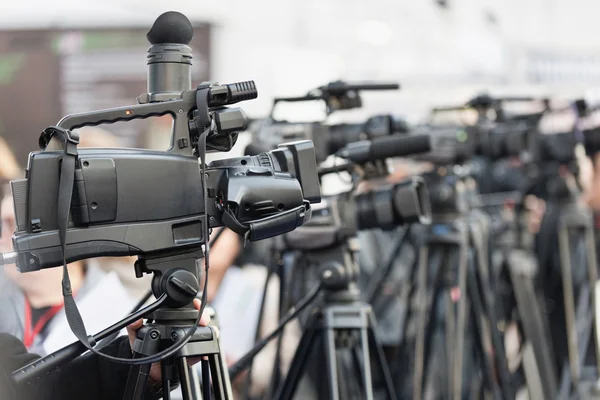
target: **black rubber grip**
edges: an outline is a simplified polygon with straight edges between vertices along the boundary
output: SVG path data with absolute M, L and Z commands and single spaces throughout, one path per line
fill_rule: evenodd
M 230 84 L 227 84 L 231 94 L 230 99 L 231 102 L 236 102 L 254 99 L 258 97 L 258 92 L 254 81 L 246 81 L 242 82 L 238 82 Z

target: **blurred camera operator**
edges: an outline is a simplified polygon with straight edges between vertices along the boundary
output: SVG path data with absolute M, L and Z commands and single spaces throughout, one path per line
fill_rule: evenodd
M 526 204 L 528 210 L 532 211 L 529 215 L 529 227 L 536 235 L 534 249 L 539 264 L 538 282 L 543 293 L 544 307 L 549 322 L 554 361 L 557 367 L 557 371 L 561 371 L 564 361 L 567 357 L 567 337 L 563 287 L 563 276 L 560 259 L 559 232 L 561 219 L 565 212 L 584 211 L 588 205 L 592 207 L 600 187 L 594 182 L 597 178 L 590 175 L 589 161 L 585 156 L 582 146 L 576 145 L 574 149 L 574 158 L 568 163 L 561 163 L 559 168 L 542 183 L 546 186 L 538 198 L 530 198 Z M 569 231 L 569 245 L 568 254 L 572 265 L 571 276 L 575 296 L 580 296 L 582 286 L 588 285 L 587 256 L 584 237 L 580 231 Z M 578 127 L 576 114 L 573 109 L 563 108 L 561 112 L 550 111 L 541 119 L 539 128 L 542 135 L 552 135 L 556 133 L 571 132 L 575 135 Z M 562 187 L 562 195 L 558 195 L 549 189 Z M 570 148 L 564 145 L 565 149 Z

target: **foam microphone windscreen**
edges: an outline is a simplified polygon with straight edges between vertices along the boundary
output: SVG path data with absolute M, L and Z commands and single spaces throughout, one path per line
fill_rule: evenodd
M 193 37 L 193 28 L 191 23 L 187 17 L 179 12 L 170 11 L 162 14 L 158 17 L 149 31 L 146 36 L 148 41 L 152 44 L 172 43 L 188 45 Z
M 407 156 L 415 154 L 427 152 L 431 150 L 430 135 L 417 135 L 413 136 L 399 135 L 393 135 L 380 138 L 371 141 L 370 154 L 370 160 L 382 159 L 392 157 L 398 157 Z

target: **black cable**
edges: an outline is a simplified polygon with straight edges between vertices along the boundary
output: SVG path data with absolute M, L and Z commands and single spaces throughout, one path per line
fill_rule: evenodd
M 144 296 L 136 305 L 130 313 L 130 314 L 135 312 L 142 308 L 145 303 L 151 298 L 153 294 L 152 290 L 149 290 Z
M 150 289 L 144 296 L 134 307 L 129 313 L 129 315 L 133 314 L 140 310 L 152 296 L 153 294 Z M 97 347 L 98 351 L 107 345 L 117 338 L 120 334 L 120 332 L 116 332 L 110 336 L 109 336 L 98 343 Z
M 321 282 L 315 285 L 303 299 L 299 301 L 297 305 L 291 308 L 281 320 L 277 328 L 268 336 L 259 342 L 245 355 L 229 369 L 230 380 L 233 380 L 244 370 L 250 365 L 256 355 L 274 338 L 280 333 L 288 322 L 297 317 L 297 315 L 309 305 L 311 304 L 318 294 L 321 288 Z

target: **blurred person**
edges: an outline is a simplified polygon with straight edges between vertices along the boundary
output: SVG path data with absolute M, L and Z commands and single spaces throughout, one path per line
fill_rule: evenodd
M 585 190 L 583 199 L 590 207 L 596 213 L 600 212 L 600 152 L 596 152 L 589 155 L 588 161 L 589 169 L 589 173 L 585 180 Z
M 4 139 L 0 136 L 0 180 L 4 183 L 13 179 L 16 179 L 22 176 L 23 173 L 22 170 L 18 164 L 14 155 L 10 148 Z
M 42 376 L 33 384 L 24 385 L 20 387 L 14 387 L 10 378 L 12 372 L 36 360 L 40 356 L 28 352 L 23 344 L 16 338 L 7 334 L 0 333 L 0 398 L 4 400 L 42 400 L 81 399 L 94 400 L 123 398 L 130 367 L 124 364 L 111 362 L 93 353 L 88 352 L 49 374 Z M 127 327 L 127 334 L 117 338 L 101 348 L 103 353 L 116 357 L 128 359 L 132 358 L 132 350 L 137 330 L 143 326 L 143 320 L 138 320 Z M 150 369 L 144 398 L 150 400 L 162 398 L 162 376 L 160 363 L 153 363 Z M 205 312 L 199 322 L 199 326 L 207 326 L 210 322 L 210 316 Z M 200 300 L 194 299 L 194 306 L 198 311 L 201 305 Z M 188 359 L 188 365 L 193 366 L 199 359 Z
M 169 150 L 171 139 L 173 122 L 173 118 L 168 114 L 161 116 L 152 118 L 148 120 L 149 122 L 147 130 L 143 134 L 138 137 L 137 145 L 141 148 L 164 151 Z
M 0 332 L 8 333 L 22 340 L 27 348 L 41 355 L 53 352 L 77 340 L 67 324 L 63 308 L 62 286 L 62 268 L 50 268 L 28 273 L 20 273 L 14 264 L 4 267 L 0 272 Z M 107 273 L 97 266 L 98 260 L 90 262 L 80 261 L 69 264 L 68 268 L 74 293 L 89 332 L 96 332 L 128 314 L 138 300 L 129 294 L 115 273 Z M 0 212 L 2 224 L 0 235 L 0 251 L 12 251 L 11 235 L 16 231 L 13 202 L 11 196 L 6 196 L 2 199 Z M 4 165 L 1 170 L 17 170 L 18 166 L 8 164 L 12 158 L 6 157 L 0 161 Z M 101 140 L 83 135 L 83 146 L 89 143 L 89 139 Z M 3 178 L 7 180 L 15 178 L 11 176 Z
M 0 273 L 0 332 L 8 333 L 22 340 L 26 348 L 38 354 L 44 355 L 59 349 L 77 340 L 67 324 L 63 308 L 62 285 L 62 268 L 49 268 L 27 273 L 20 273 L 14 264 L 5 266 Z M 137 300 L 128 294 L 126 290 L 121 284 L 115 273 L 106 273 L 96 267 L 86 265 L 86 261 L 78 261 L 67 265 L 73 290 L 88 331 L 97 332 L 128 314 L 135 304 Z M 5 197 L 1 202 L 2 222 L 2 235 L 0 235 L 0 251 L 8 251 L 12 250 L 11 235 L 15 230 L 14 211 L 11 197 Z

